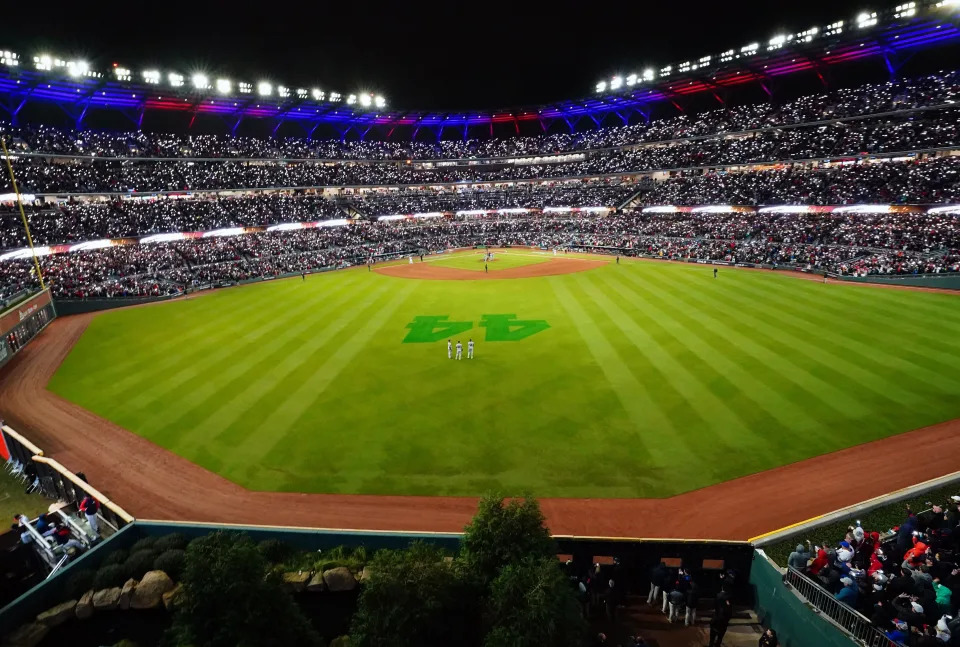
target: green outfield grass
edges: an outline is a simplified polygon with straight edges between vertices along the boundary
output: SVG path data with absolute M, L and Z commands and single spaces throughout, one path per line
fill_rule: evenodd
M 626 261 L 571 275 L 503 281 L 421 281 L 384 276 L 362 268 L 218 291 L 187 300 L 105 313 L 95 319 L 48 386 L 55 392 L 242 485 L 253 489 L 316 492 L 475 495 L 492 490 L 569 497 L 667 496 L 960 416 L 960 296 L 821 283 L 770 273 L 722 268 L 716 280 L 709 266 Z M 476 359 L 457 362 L 446 359 L 446 336 L 477 341 Z M 430 338 L 431 323 L 408 328 L 416 317 L 447 317 L 455 333 L 437 330 L 434 342 L 407 343 L 403 340 Z M 505 319 L 482 316 L 510 314 L 533 323 L 504 327 Z M 531 256 L 499 255 L 513 263 Z
M 488 262 L 489 272 L 545 262 L 550 259 L 544 255 L 531 252 L 495 252 L 493 261 Z M 448 257 L 444 256 L 430 259 L 428 262 L 438 266 L 479 271 L 484 271 L 484 253 L 479 251 L 454 254 Z

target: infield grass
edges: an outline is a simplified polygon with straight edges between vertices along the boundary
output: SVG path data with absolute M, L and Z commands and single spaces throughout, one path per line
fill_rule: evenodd
M 716 280 L 709 266 L 627 261 L 569 275 L 502 281 L 423 281 L 384 276 L 361 268 L 223 290 L 176 302 L 104 313 L 96 317 L 50 383 L 51 390 L 250 489 L 342 493 L 477 495 L 491 490 L 559 497 L 664 497 L 960 416 L 960 296 L 822 283 L 769 273 L 722 268 Z M 403 343 L 417 316 L 446 316 L 450 322 L 473 322 L 453 337 L 478 342 L 475 360 L 447 360 L 445 331 L 431 343 Z M 478 326 L 483 314 L 546 321 L 549 327 L 517 341 L 485 341 L 492 329 Z M 497 258 L 524 261 L 537 256 L 502 253 Z M 442 260 L 475 262 L 466 254 Z
M 528 252 L 506 252 L 502 253 L 495 253 L 494 259 L 487 264 L 491 272 L 510 268 L 542 263 L 548 261 L 549 257 Z M 430 260 L 431 263 L 438 266 L 479 271 L 484 271 L 484 252 L 466 252 Z

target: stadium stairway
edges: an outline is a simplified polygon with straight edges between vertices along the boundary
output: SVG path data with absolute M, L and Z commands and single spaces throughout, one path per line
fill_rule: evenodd
M 713 599 L 701 599 L 695 626 L 685 627 L 682 622 L 670 624 L 658 605 L 653 606 L 646 604 L 646 596 L 630 595 L 619 609 L 615 620 L 604 619 L 591 621 L 591 629 L 595 634 L 601 632 L 607 635 L 606 646 L 628 645 L 627 637 L 634 635 L 641 635 L 651 647 L 701 647 L 709 643 L 709 624 L 713 608 Z M 723 641 L 723 647 L 756 647 L 763 630 L 754 612 L 747 607 L 737 607 Z

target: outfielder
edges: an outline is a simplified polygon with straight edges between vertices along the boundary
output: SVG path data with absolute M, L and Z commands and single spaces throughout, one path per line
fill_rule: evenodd
M 463 351 L 462 343 L 458 340 L 457 344 L 456 345 L 456 359 L 461 361 L 462 357 L 462 349 Z
M 474 355 L 474 343 L 472 339 L 472 338 L 468 340 L 468 347 L 467 357 L 468 359 L 472 359 Z
M 448 359 L 452 359 L 452 343 L 450 339 L 448 339 L 447 346 Z

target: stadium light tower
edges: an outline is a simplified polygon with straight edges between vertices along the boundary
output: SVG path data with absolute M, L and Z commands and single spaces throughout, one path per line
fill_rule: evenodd
M 209 80 L 206 75 L 201 73 L 193 74 L 191 81 L 194 88 L 201 90 L 209 88 Z
M 385 99 L 382 95 L 377 95 L 374 100 L 376 108 L 381 108 L 385 107 L 386 103 Z
M 599 93 L 606 91 L 607 85 L 606 81 L 601 81 L 596 84 L 596 92 Z
M 372 103 L 372 95 L 365 93 L 360 95 L 359 99 L 360 103 L 363 107 L 370 107 Z
M 85 75 L 89 70 L 89 65 L 84 61 L 69 61 L 67 64 L 67 71 L 70 76 L 77 77 Z
M 269 96 L 272 92 L 272 85 L 267 82 L 260 82 L 257 87 L 258 94 L 262 96 Z
M 224 94 L 229 94 L 232 88 L 232 84 L 230 80 L 226 79 L 216 79 L 216 88 L 219 93 Z

